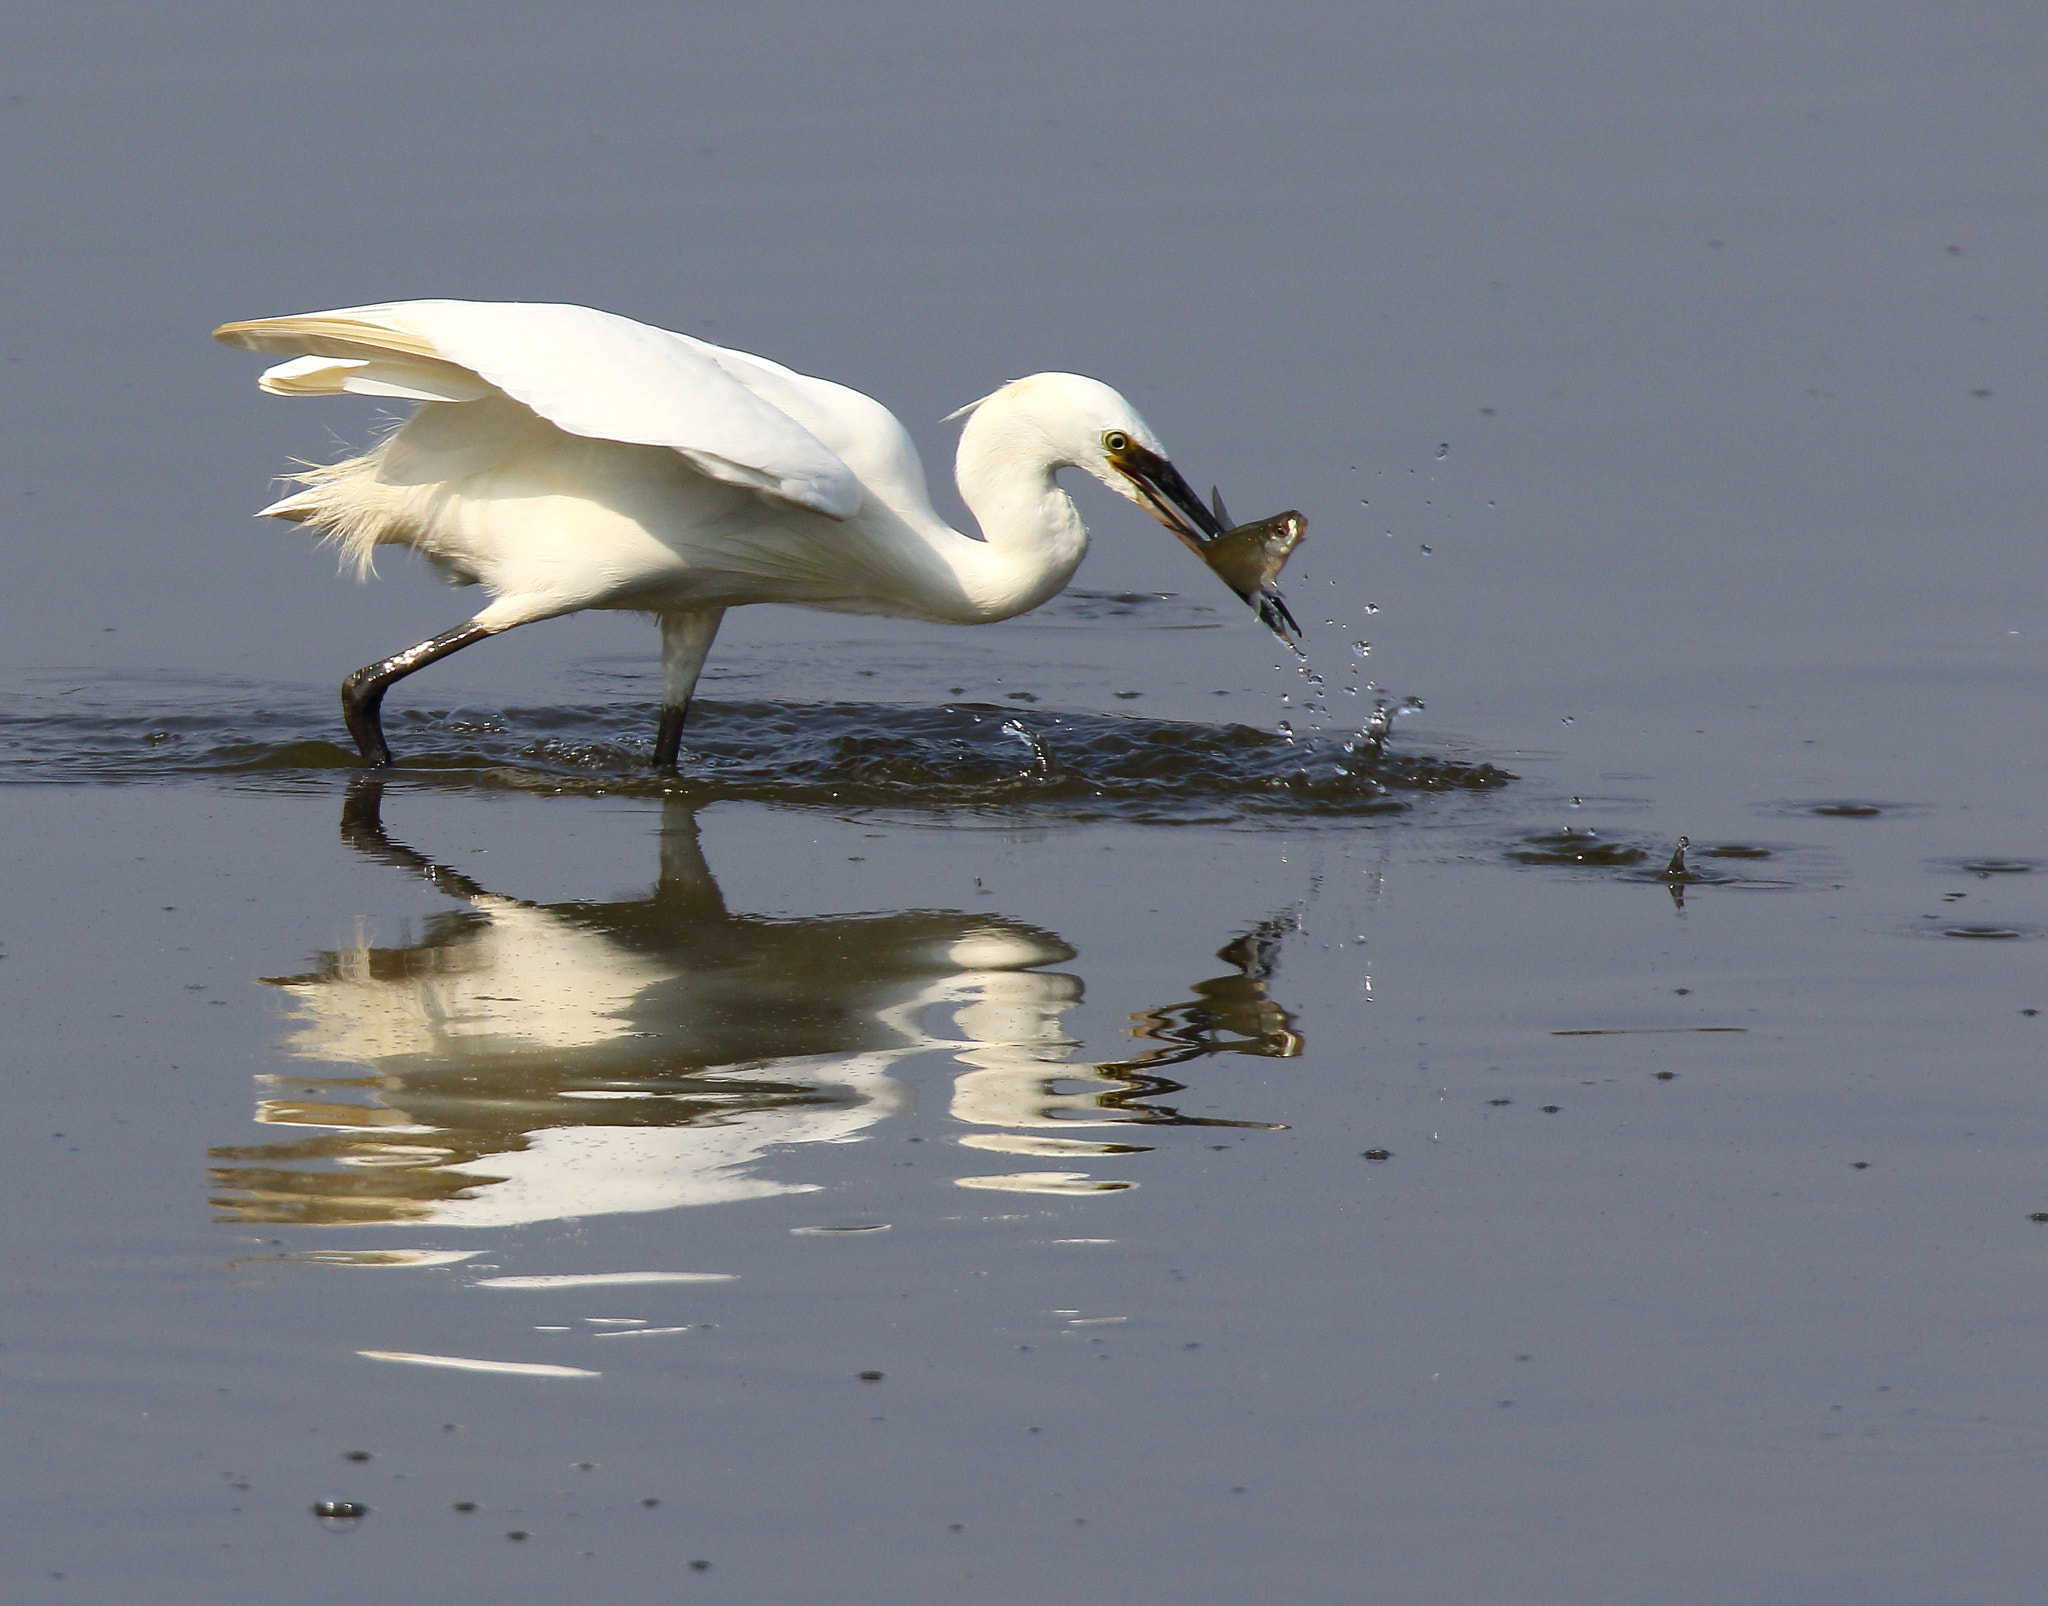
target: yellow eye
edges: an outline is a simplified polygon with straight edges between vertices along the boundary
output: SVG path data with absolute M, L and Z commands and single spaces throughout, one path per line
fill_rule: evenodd
M 1132 444 L 1129 436 L 1121 431 L 1112 430 L 1104 433 L 1102 440 L 1103 447 L 1111 455 L 1119 455 L 1129 450 Z

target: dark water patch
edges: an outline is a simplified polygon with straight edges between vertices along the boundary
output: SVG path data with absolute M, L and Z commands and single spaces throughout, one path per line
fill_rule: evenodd
M 1926 805 L 1857 799 L 1810 799 L 1784 801 L 1761 805 L 1767 812 L 1775 814 L 1846 820 L 1867 820 L 1914 817 L 1926 812 Z
M 1952 910 L 1945 913 L 1927 913 L 1898 928 L 1905 934 L 1918 937 L 1984 942 L 2031 941 L 2048 933 L 2048 929 L 2034 923 L 1993 918 L 1959 921 L 1953 916 L 1961 911 Z
M 1495 766 L 1432 755 L 1388 753 L 1377 740 L 1317 733 L 1288 737 L 1242 725 L 1210 725 L 982 704 L 912 707 L 850 703 L 803 705 L 750 701 L 701 703 L 693 709 L 679 778 L 652 772 L 653 710 L 637 704 L 498 709 L 407 710 L 386 716 L 400 779 L 420 785 L 542 794 L 685 796 L 698 801 L 746 800 L 841 807 L 1011 811 L 1140 822 L 1228 821 L 1249 816 L 1358 816 L 1400 811 L 1403 793 L 1488 790 L 1514 778 Z M 77 688 L 63 696 L 15 697 L 0 705 L 0 779 L 37 782 L 127 782 L 190 778 L 272 790 L 327 789 L 362 770 L 356 752 L 338 742 L 339 716 L 327 694 L 279 695 L 237 685 L 182 687 L 179 698 L 128 682 Z
M 1523 835 L 1504 851 L 1511 863 L 1531 866 L 1614 872 L 1614 879 L 1667 886 L 1677 894 L 1690 887 L 1721 886 L 1755 890 L 1784 889 L 1806 884 L 1818 878 L 1814 865 L 1804 865 L 1806 874 L 1762 876 L 1747 867 L 1767 862 L 1776 870 L 1791 869 L 1793 861 L 1814 859 L 1815 855 L 1790 848 L 1749 843 L 1692 844 L 1688 838 L 1663 839 L 1609 835 L 1592 828 L 1566 828 Z
M 1085 622 L 1107 619 L 1124 621 L 1126 627 L 1162 629 L 1221 628 L 1221 609 L 1212 603 L 1197 602 L 1174 592 L 1109 592 L 1071 588 L 1035 611 L 1031 619 L 1034 624 Z
M 1684 1026 L 1680 1027 L 1595 1028 L 1554 1030 L 1549 1035 L 1557 1037 L 1575 1037 L 1698 1034 L 1746 1034 L 1749 1028 L 1726 1026 Z M 1660 1077 L 1668 1077 L 1674 1073 L 1658 1073 Z
M 2002 875 L 2015 875 L 2033 873 L 2041 868 L 2041 861 L 2015 858 L 1972 858 L 1935 861 L 1934 868 L 1947 873 L 1965 873 L 1984 879 Z
M 1519 864 L 1588 868 L 1613 868 L 1639 865 L 1653 856 L 1654 849 L 1637 842 L 1605 837 L 1593 829 L 1566 828 L 1558 831 L 1532 833 L 1521 838 L 1505 855 Z

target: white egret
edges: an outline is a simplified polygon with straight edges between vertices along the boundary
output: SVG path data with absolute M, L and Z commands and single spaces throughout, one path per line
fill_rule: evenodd
M 482 583 L 494 600 L 462 625 L 352 673 L 341 686 L 345 721 L 368 765 L 392 762 L 379 720 L 383 696 L 397 680 L 464 647 L 519 625 L 591 608 L 654 613 L 662 625 L 663 692 L 655 765 L 673 769 L 692 692 L 726 608 L 763 602 L 963 624 L 997 621 L 1035 608 L 1063 589 L 1085 554 L 1088 535 L 1055 471 L 1077 467 L 1150 512 L 1199 554 L 1216 543 L 1226 521 L 1199 501 L 1138 412 L 1109 386 L 1074 374 L 1044 373 L 1012 382 L 967 409 L 956 462 L 959 491 L 981 526 L 981 540 L 953 531 L 934 513 L 914 445 L 895 417 L 868 396 L 758 358 L 587 307 L 426 299 L 231 323 L 214 332 L 225 344 L 293 357 L 260 376 L 264 391 L 285 396 L 351 393 L 420 402 L 404 425 L 363 455 L 296 475 L 302 489 L 261 511 L 320 531 L 364 574 L 378 545 L 409 546 L 458 583 Z M 1279 560 L 1244 567 L 1242 539 L 1217 572 L 1277 630 L 1293 623 L 1271 581 Z

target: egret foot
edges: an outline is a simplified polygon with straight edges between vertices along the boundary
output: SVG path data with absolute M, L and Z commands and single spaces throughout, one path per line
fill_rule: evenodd
M 381 728 L 381 705 L 390 685 L 419 669 L 496 633 L 470 622 L 443 633 L 413 647 L 355 671 L 345 679 L 340 690 L 344 720 L 368 767 L 389 767 L 394 760 Z

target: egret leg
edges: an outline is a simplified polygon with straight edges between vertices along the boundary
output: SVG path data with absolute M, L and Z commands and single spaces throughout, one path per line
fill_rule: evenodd
M 723 608 L 661 615 L 662 639 L 663 699 L 653 761 L 655 770 L 672 773 L 677 767 L 681 737 L 694 688 L 723 618 Z
M 342 682 L 341 697 L 345 722 L 367 765 L 374 767 L 388 766 L 394 761 L 381 728 L 381 707 L 386 691 L 398 680 L 465 647 L 498 633 L 472 621 L 352 673 Z

